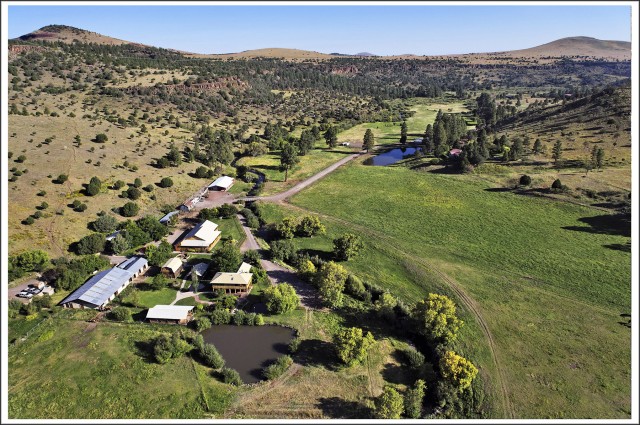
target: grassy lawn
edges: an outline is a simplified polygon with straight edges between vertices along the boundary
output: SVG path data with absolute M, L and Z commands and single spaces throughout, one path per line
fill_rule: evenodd
M 148 358 L 148 343 L 160 333 L 178 330 L 174 327 L 143 324 L 89 323 L 74 320 L 54 319 L 49 326 L 43 326 L 25 341 L 9 348 L 9 417 L 28 419 L 44 418 L 51 419 L 80 418 L 101 419 L 124 418 L 134 419 L 167 418 L 207 418 L 218 416 L 232 401 L 237 390 L 233 387 L 220 383 L 210 376 L 209 369 L 197 364 L 186 356 L 161 366 Z M 32 367 L 34 358 L 38 358 L 38 367 Z
M 180 300 L 175 303 L 175 305 L 188 306 L 195 306 L 197 303 L 194 297 L 189 297 Z
M 136 291 L 138 298 L 138 304 L 142 307 L 150 308 L 159 305 L 167 305 L 171 303 L 175 298 L 178 291 L 172 288 L 164 288 L 159 290 L 138 290 Z M 126 298 L 122 301 L 127 302 L 129 298 Z
M 284 181 L 285 176 L 284 172 L 279 171 L 280 160 L 280 156 L 279 152 L 271 153 L 257 157 L 243 157 L 238 162 L 239 165 L 245 165 L 253 168 L 265 174 L 267 180 L 262 195 L 268 195 L 283 192 L 301 181 L 315 174 L 341 159 L 347 154 L 352 153 L 350 149 L 339 149 L 329 150 L 323 147 L 311 150 L 307 155 L 299 157 L 300 161 L 289 173 L 287 182 Z M 321 141 L 318 146 L 325 142 Z
M 230 238 L 236 241 L 236 245 L 239 247 L 243 243 L 246 238 L 246 234 L 245 234 L 237 217 L 234 216 L 230 218 L 220 219 L 216 219 L 215 223 L 219 225 L 218 230 L 222 232 L 222 238 Z M 219 249 L 223 245 L 221 240 L 214 247 L 212 251 Z M 210 258 L 210 254 L 208 257 Z
M 606 219 L 601 211 L 566 203 L 489 190 L 492 185 L 476 177 L 413 172 L 403 168 L 366 167 L 354 162 L 292 198 L 294 204 L 323 214 L 330 234 L 323 237 L 295 240 L 299 247 L 317 249 L 321 254 L 330 251 L 330 238 L 348 229 L 363 236 L 366 246 L 362 255 L 344 264 L 347 268 L 386 287 L 404 299 L 413 302 L 428 291 L 450 292 L 434 270 L 444 272 L 461 285 L 478 304 L 496 342 L 498 360 L 508 386 L 509 398 L 517 417 L 594 417 L 623 418 L 629 415 L 630 330 L 620 324 L 620 313 L 630 313 L 630 253 L 610 248 L 629 241 L 615 229 L 592 227 Z M 458 344 L 482 369 L 491 373 L 490 356 L 483 352 L 486 342 L 473 320 L 462 308 L 467 324 Z M 268 213 L 274 217 L 301 213 L 295 209 L 283 211 L 271 206 Z

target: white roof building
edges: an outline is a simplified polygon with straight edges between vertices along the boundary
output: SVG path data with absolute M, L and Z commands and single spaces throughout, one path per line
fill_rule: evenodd
M 238 273 L 250 273 L 252 265 L 245 262 L 243 262 L 239 268 L 237 272 Z
M 200 223 L 190 230 L 180 242 L 176 246 L 177 248 L 207 250 L 211 249 L 215 243 L 221 238 L 221 232 L 217 230 L 218 225 L 210 221 L 206 220 L 204 222 Z
M 186 323 L 190 318 L 190 312 L 195 307 L 191 306 L 165 305 L 157 305 L 154 307 L 149 309 L 147 313 L 146 319 L 154 321 L 175 321 L 179 323 Z
M 221 176 L 209 185 L 208 188 L 210 190 L 228 190 L 234 183 L 234 179 L 228 176 Z

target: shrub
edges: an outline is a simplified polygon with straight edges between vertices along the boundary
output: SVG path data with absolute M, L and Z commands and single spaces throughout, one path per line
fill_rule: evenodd
M 138 188 L 140 188 L 142 186 L 142 182 L 140 178 L 135 178 L 133 185 L 133 187 Z
M 236 370 L 226 367 L 221 370 L 221 374 L 223 382 L 231 385 L 238 386 L 242 385 L 243 382 L 239 374 Z
M 404 406 L 405 414 L 408 418 L 415 419 L 419 419 L 422 415 L 422 409 L 423 401 L 425 393 L 426 386 L 424 380 L 418 379 L 415 383 L 413 387 L 408 390 L 404 399 Z
M 212 324 L 210 320 L 206 317 L 201 317 L 195 320 L 194 319 L 194 323 L 195 329 L 199 332 L 211 328 Z
M 87 205 L 85 203 L 81 203 L 76 207 L 73 209 L 77 212 L 82 212 L 86 210 L 87 209 Z
M 365 358 L 367 354 L 367 350 L 374 344 L 374 338 L 370 332 L 364 333 L 362 329 L 355 327 L 341 329 L 334 337 L 334 344 L 338 358 L 344 363 L 350 366 L 358 362 L 362 362 Z
M 399 419 L 404 411 L 404 401 L 402 396 L 396 390 L 389 386 L 386 386 L 380 396 L 375 399 L 375 416 L 380 419 Z
M 238 211 L 236 207 L 232 204 L 226 203 L 219 207 L 217 211 L 218 211 L 218 215 L 223 218 L 230 218 L 236 215 Z
M 262 314 L 256 314 L 254 317 L 254 323 L 252 323 L 256 326 L 263 326 L 264 324 L 264 318 Z
M 424 355 L 415 349 L 410 347 L 404 350 L 403 354 L 409 366 L 416 369 L 421 368 L 424 363 L 425 359 Z
M 219 369 L 225 366 L 225 361 L 216 348 L 213 344 L 202 344 L 198 351 L 198 353 L 204 364 L 211 367 L 215 369 Z
M 295 218 L 291 217 L 285 217 L 281 222 L 276 225 L 275 229 L 277 233 L 279 238 L 284 239 L 292 239 L 297 228 L 297 224 Z
M 122 180 L 118 180 L 114 183 L 113 188 L 116 190 L 118 190 L 124 187 L 127 184 Z
M 132 202 L 128 202 L 122 207 L 120 212 L 122 216 L 127 217 L 132 217 L 138 214 L 139 210 L 139 206 L 136 203 Z
M 567 186 L 563 185 L 560 179 L 557 179 L 553 181 L 551 188 L 553 190 L 559 191 L 563 191 L 567 189 Z
M 101 182 L 99 178 L 95 176 L 91 178 L 89 183 L 86 189 L 86 194 L 89 196 L 94 196 L 100 192 L 101 186 Z
M 128 198 L 134 200 L 135 200 L 139 199 L 141 195 L 141 191 L 136 187 L 134 186 L 132 186 L 128 188 L 126 192 Z
M 142 189 L 145 190 L 147 192 L 152 192 L 154 190 L 154 186 L 151 184 L 150 184 L 146 186 Z
M 54 183 L 58 184 L 62 184 L 66 182 L 68 179 L 68 175 L 64 174 L 60 174 L 54 181 Z
M 158 363 L 162 364 L 166 363 L 173 358 L 177 358 L 180 357 L 190 349 L 189 344 L 177 335 L 161 334 L 154 342 L 154 346 L 153 350 L 155 359 Z
M 91 223 L 90 227 L 97 232 L 104 233 L 110 233 L 116 230 L 118 224 L 118 220 L 114 217 L 106 214 L 99 217 L 93 222 Z
M 341 237 L 333 240 L 334 250 L 334 255 L 337 260 L 342 261 L 346 261 L 354 256 L 363 248 L 363 244 L 358 236 L 348 233 Z
M 50 205 L 46 202 L 42 202 L 39 207 L 36 207 L 42 210 L 44 210 L 48 208 L 49 206 Z
M 195 171 L 195 176 L 198 178 L 206 178 L 208 175 L 209 168 L 203 166 L 199 166 Z
M 234 325 L 239 326 L 245 323 L 245 319 L 246 313 L 242 310 L 237 310 L 233 316 L 232 320 Z
M 160 182 L 160 186 L 163 188 L 168 188 L 173 186 L 173 180 L 169 177 L 163 177 Z
M 84 237 L 78 241 L 76 251 L 80 255 L 85 255 L 98 253 L 103 251 L 105 247 L 106 240 L 104 235 L 99 233 L 94 233 Z
M 298 336 L 290 341 L 288 345 L 288 349 L 290 353 L 295 353 L 298 351 L 301 341 L 301 340 Z
M 264 368 L 262 373 L 264 377 L 268 380 L 272 380 L 282 375 L 293 363 L 293 359 L 287 355 L 285 355 L 278 358 L 275 362 Z
M 43 214 L 42 213 L 41 211 L 36 211 L 33 215 L 34 218 L 37 219 L 41 218 Z
M 346 280 L 345 285 L 345 292 L 350 295 L 356 298 L 363 299 L 364 295 L 367 291 L 362 281 L 356 276 L 352 274 L 349 274 Z
M 94 140 L 98 143 L 104 143 L 109 140 L 108 139 L 107 135 L 103 133 L 98 133 L 100 134 L 97 134 Z
M 300 302 L 294 288 L 288 284 L 283 283 L 276 285 L 271 285 L 263 291 L 262 296 L 264 302 L 269 313 L 274 314 L 281 314 L 296 309 Z
M 519 184 L 522 186 L 529 186 L 531 183 L 531 177 L 527 175 L 523 175 L 520 177 Z
M 260 255 L 257 250 L 248 250 L 244 252 L 243 261 L 257 267 L 260 267 Z
M 231 321 L 231 316 L 230 312 L 226 309 L 222 308 L 216 308 L 210 315 L 210 319 L 212 324 L 216 325 L 229 324 Z
M 276 260 L 283 261 L 287 262 L 294 258 L 296 253 L 294 245 L 292 241 L 285 239 L 281 240 L 276 240 L 270 243 L 271 252 L 271 257 Z
M 320 221 L 318 217 L 314 215 L 309 215 L 303 217 L 298 224 L 295 232 L 301 236 L 307 237 L 311 237 L 316 235 L 325 233 L 325 227 Z
M 255 321 L 256 315 L 256 313 L 252 312 L 251 313 L 247 313 L 244 318 L 243 324 L 249 326 L 253 326 Z
M 117 321 L 124 322 L 128 322 L 132 321 L 132 317 L 131 312 L 128 308 L 119 306 L 120 307 L 115 307 L 109 314 L 110 318 Z

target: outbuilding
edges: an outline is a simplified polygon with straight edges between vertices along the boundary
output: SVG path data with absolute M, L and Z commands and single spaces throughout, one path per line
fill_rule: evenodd
M 164 305 L 157 305 L 154 307 L 149 309 L 147 313 L 146 319 L 151 323 L 178 324 L 186 325 L 193 317 L 192 311 L 194 307 L 192 306 Z
M 159 220 L 160 223 L 163 224 L 168 225 L 170 222 L 172 217 L 179 213 L 181 211 L 176 210 L 168 213 Z
M 234 183 L 234 179 L 228 176 L 221 176 L 213 182 L 208 186 L 208 190 L 213 191 L 226 191 L 232 187 Z
M 185 251 L 206 252 L 210 251 L 221 238 L 221 232 L 217 230 L 218 225 L 210 221 L 206 220 L 194 227 L 178 242 L 174 246 L 177 251 Z
M 124 261 L 111 269 L 101 271 L 95 274 L 76 290 L 60 302 L 60 305 L 66 308 L 79 308 L 102 309 L 128 286 L 136 277 L 145 272 L 148 267 L 148 263 L 145 258 L 134 256 Z
M 178 277 L 183 268 L 183 262 L 179 257 L 175 257 L 170 259 L 163 265 L 161 269 L 161 273 L 166 276 L 174 279 Z

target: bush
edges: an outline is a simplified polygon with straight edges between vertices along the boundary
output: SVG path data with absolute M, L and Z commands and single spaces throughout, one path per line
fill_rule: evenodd
M 355 327 L 341 329 L 334 337 L 334 344 L 338 358 L 344 363 L 350 366 L 358 362 L 364 361 L 368 350 L 374 343 L 374 338 L 370 332 L 364 333 L 362 329 Z
M 268 380 L 272 380 L 282 375 L 293 363 L 293 359 L 287 355 L 285 355 L 278 358 L 275 362 L 263 369 L 262 375 Z
M 120 307 L 115 307 L 109 314 L 110 318 L 117 321 L 124 322 L 128 322 L 132 321 L 132 316 L 131 312 L 128 308 L 119 306 Z
M 78 241 L 76 251 L 80 255 L 85 255 L 98 253 L 103 251 L 105 247 L 106 240 L 104 235 L 99 233 L 94 233 L 84 237 Z
M 160 186 L 163 188 L 168 188 L 173 186 L 173 180 L 169 177 L 163 177 L 160 182 Z
M 387 385 L 384 389 L 382 394 L 375 399 L 375 416 L 380 419 L 399 419 L 404 411 L 404 401 L 402 396 L 393 388 Z
M 289 342 L 288 347 L 289 352 L 292 353 L 292 354 L 297 352 L 299 348 L 301 341 L 302 340 L 298 337 L 296 337 Z
M 264 318 L 262 314 L 256 314 L 254 317 L 254 321 L 253 325 L 258 326 L 263 326 L 265 322 L 264 323 Z
M 224 218 L 228 218 L 232 217 L 236 215 L 238 211 L 236 207 L 232 204 L 226 203 L 219 207 L 218 208 L 218 213 L 219 217 Z
M 225 361 L 216 348 L 213 344 L 202 344 L 198 350 L 198 354 L 202 360 L 204 364 L 215 369 L 219 369 L 225 366 Z
M 195 329 L 199 332 L 203 331 L 207 329 L 211 328 L 212 324 L 210 320 L 206 317 L 199 317 L 201 318 L 197 318 L 194 322 Z
M 140 178 L 135 178 L 134 180 L 133 187 L 138 188 L 140 188 L 142 186 L 142 182 Z
M 132 217 L 138 214 L 139 210 L 139 206 L 136 203 L 132 202 L 128 202 L 122 207 L 120 212 L 122 216 L 127 217 Z
M 223 382 L 231 385 L 238 386 L 242 385 L 243 382 L 239 374 L 236 370 L 226 367 L 221 370 L 221 374 Z
M 130 187 L 129 187 L 125 193 L 126 193 L 126 197 L 130 199 L 135 200 L 139 199 L 141 195 L 141 191 L 136 187 L 132 186 Z
M 108 139 L 107 135 L 103 133 L 98 133 L 100 134 L 97 134 L 94 140 L 98 143 L 104 143 L 109 140 Z
M 152 192 L 154 190 L 154 186 L 151 184 L 150 184 L 146 186 L 142 189 L 145 190 L 147 192 Z
M 333 240 L 334 250 L 334 254 L 335 258 L 339 261 L 346 261 L 354 256 L 363 248 L 363 244 L 358 236 L 348 233 L 341 237 Z
M 114 217 L 106 214 L 99 217 L 93 222 L 92 222 L 90 226 L 94 231 L 102 233 L 110 233 L 116 230 L 118 224 L 118 220 Z
M 256 319 L 256 313 L 252 312 L 251 313 L 247 313 L 244 318 L 243 324 L 249 326 L 253 326 Z
M 415 383 L 413 387 L 408 390 L 404 399 L 404 405 L 405 415 L 409 418 L 413 419 L 417 419 L 421 418 L 422 414 L 422 409 L 423 401 L 425 393 L 426 386 L 424 380 L 418 379 Z
M 276 240 L 270 243 L 271 253 L 271 257 L 276 260 L 288 262 L 294 258 L 296 253 L 294 245 L 292 241 L 285 239 L 281 240 Z
M 209 170 L 208 168 L 203 166 L 199 166 L 195 171 L 195 176 L 198 178 L 206 178 L 208 175 Z
M 563 191 L 567 190 L 567 186 L 563 185 L 560 179 L 555 179 L 552 184 L 551 189 L 557 191 Z
M 230 312 L 226 309 L 222 308 L 216 308 L 210 315 L 210 319 L 212 324 L 216 325 L 229 324 L 231 321 L 231 316 Z
M 283 283 L 276 285 L 272 285 L 265 289 L 262 294 L 263 302 L 264 302 L 269 313 L 274 314 L 282 314 L 293 310 L 298 307 L 300 300 L 293 287 L 288 284 Z
M 367 293 L 366 289 L 362 281 L 356 276 L 352 274 L 349 274 L 346 280 L 345 285 L 345 292 L 350 295 L 356 298 L 360 299 L 364 299 L 365 295 L 363 294 Z
M 325 233 L 325 227 L 320 221 L 318 217 L 314 215 L 309 215 L 303 217 L 298 224 L 296 229 L 296 233 L 301 236 L 306 237 L 312 237 L 316 235 Z
M 173 358 L 177 358 L 180 357 L 190 349 L 189 344 L 177 335 L 161 334 L 154 342 L 154 346 L 153 350 L 155 359 L 158 363 L 162 364 L 166 363 Z
M 101 186 L 101 182 L 99 178 L 95 176 L 91 178 L 89 183 L 86 189 L 86 194 L 89 196 L 94 196 L 100 192 Z
M 418 369 L 424 365 L 425 359 L 424 355 L 415 349 L 413 348 L 408 348 L 403 351 L 403 354 L 406 360 L 408 365 L 413 368 Z
M 260 255 L 257 250 L 248 250 L 244 252 L 243 261 L 257 267 L 260 267 Z
M 244 324 L 245 322 L 246 313 L 242 310 L 237 310 L 233 316 L 232 320 L 234 325 L 239 326 Z
M 116 190 L 118 190 L 124 187 L 127 184 L 122 180 L 118 180 L 114 183 L 113 188 Z
M 520 177 L 519 184 L 522 186 L 529 186 L 531 183 L 531 177 L 527 175 L 523 175 Z

